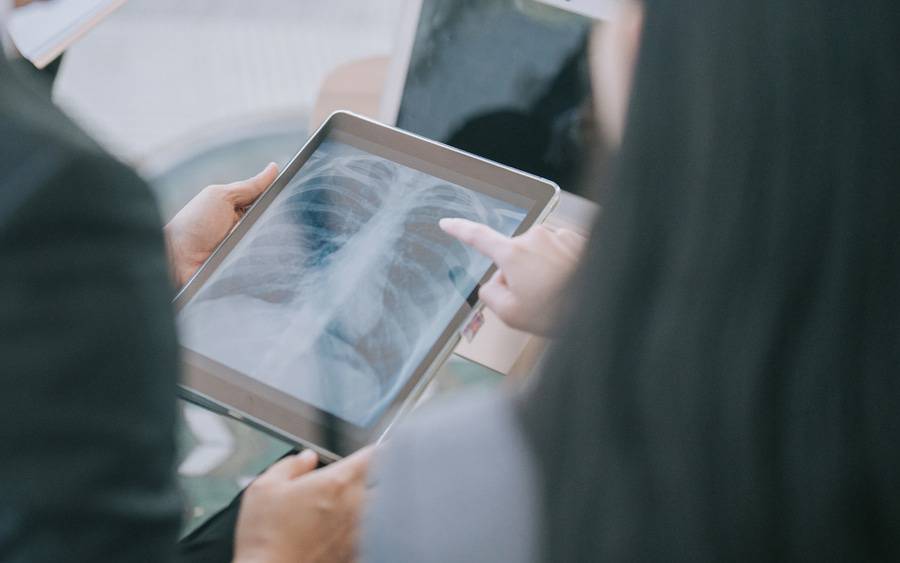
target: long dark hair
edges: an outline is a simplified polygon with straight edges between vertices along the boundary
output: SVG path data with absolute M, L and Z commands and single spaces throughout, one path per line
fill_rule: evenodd
M 573 283 L 579 304 L 539 379 L 521 401 L 520 414 L 543 471 L 545 561 L 802 561 L 900 560 L 900 86 L 900 12 L 894 0 L 649 0 L 627 128 L 611 200 L 596 228 L 585 263 Z

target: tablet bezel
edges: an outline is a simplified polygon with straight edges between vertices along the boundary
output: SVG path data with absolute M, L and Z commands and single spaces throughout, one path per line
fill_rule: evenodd
M 315 450 L 329 460 L 339 459 L 366 445 L 383 439 L 394 422 L 411 407 L 459 341 L 460 332 L 479 308 L 477 286 L 401 390 L 372 425 L 365 427 L 357 426 L 267 385 L 183 346 L 181 348 L 184 379 L 180 386 L 181 394 L 188 400 L 249 423 L 280 438 Z M 173 303 L 179 312 L 202 287 L 278 195 L 292 180 L 323 141 L 333 135 L 344 142 L 478 192 L 498 197 L 499 190 L 534 202 L 515 234 L 520 234 L 532 225 L 543 221 L 559 200 L 559 187 L 552 182 L 487 160 L 346 111 L 339 111 L 332 114 L 296 155 L 178 294 Z M 492 265 L 478 284 L 485 283 L 497 268 Z

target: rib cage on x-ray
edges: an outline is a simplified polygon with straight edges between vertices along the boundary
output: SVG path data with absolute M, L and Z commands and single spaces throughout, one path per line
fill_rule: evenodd
M 489 265 L 489 261 L 446 236 L 438 227 L 440 217 L 462 217 L 485 223 L 510 235 L 524 217 L 523 210 L 343 144 L 325 141 L 304 166 L 299 175 L 286 187 L 181 315 L 187 346 L 261 381 L 360 425 L 379 413 L 405 383 Z

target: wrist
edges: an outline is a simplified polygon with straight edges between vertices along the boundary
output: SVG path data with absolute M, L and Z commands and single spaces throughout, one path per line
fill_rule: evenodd
M 180 289 L 185 283 L 183 267 L 181 266 L 184 262 L 184 258 L 179 251 L 177 246 L 173 242 L 173 232 L 170 223 L 163 228 L 164 240 L 170 280 L 171 280 L 176 289 Z

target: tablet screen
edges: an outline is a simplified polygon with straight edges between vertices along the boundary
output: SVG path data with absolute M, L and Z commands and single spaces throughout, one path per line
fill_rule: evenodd
M 182 345 L 264 384 L 361 427 L 374 422 L 411 377 L 491 265 L 489 260 L 445 235 L 437 225 L 442 217 L 461 217 L 484 223 L 510 236 L 527 216 L 527 210 L 333 139 L 325 139 L 190 301 L 179 311 Z
M 582 166 L 591 163 L 586 105 L 591 101 L 587 41 L 590 24 L 585 18 L 528 0 L 421 0 L 421 9 L 410 51 L 410 61 L 397 111 L 397 127 L 541 176 L 577 192 Z M 603 0 L 583 0 L 604 5 Z

